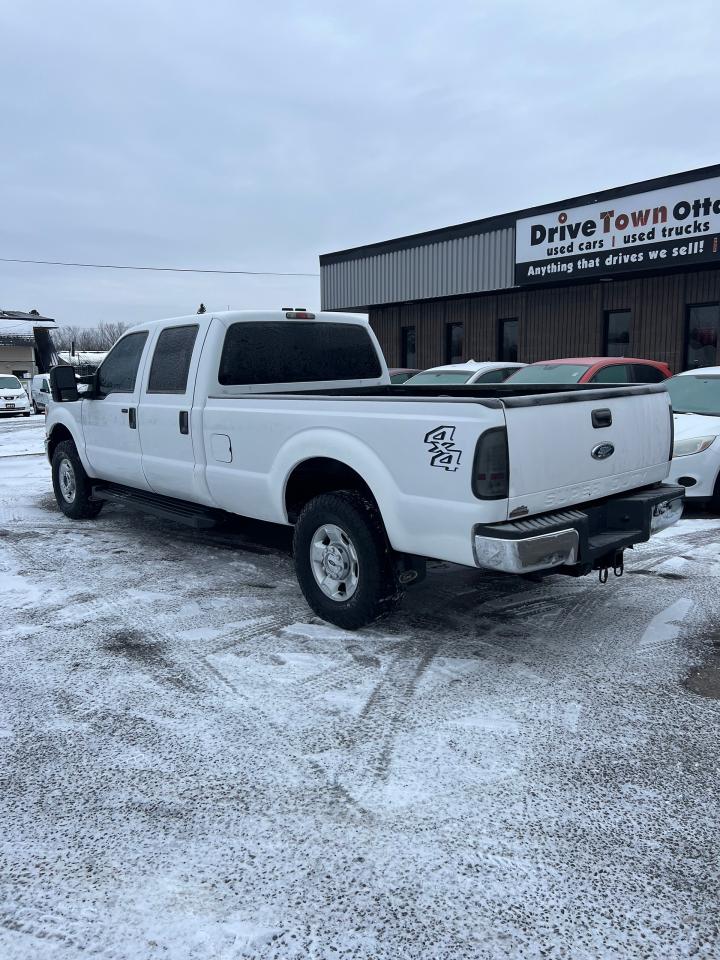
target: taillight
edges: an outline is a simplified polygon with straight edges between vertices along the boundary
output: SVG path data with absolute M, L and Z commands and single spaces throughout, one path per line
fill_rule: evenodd
M 286 311 L 285 315 L 287 319 L 294 319 L 315 320 L 315 314 L 307 311 L 301 310 L 296 310 L 292 311 Z
M 504 426 L 488 430 L 482 434 L 478 441 L 474 460 L 472 488 L 476 497 L 483 499 L 498 499 L 507 498 L 509 491 L 509 466 L 507 432 Z

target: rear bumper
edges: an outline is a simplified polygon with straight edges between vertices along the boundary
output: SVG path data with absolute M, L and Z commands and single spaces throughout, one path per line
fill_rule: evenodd
M 576 509 L 542 515 L 524 520 L 492 525 L 477 525 L 473 531 L 473 553 L 478 567 L 511 573 L 526 573 L 550 569 L 577 575 L 614 564 L 619 552 L 638 543 L 647 541 L 652 535 L 674 524 L 682 514 L 684 488 L 667 484 L 626 495 L 619 495 Z

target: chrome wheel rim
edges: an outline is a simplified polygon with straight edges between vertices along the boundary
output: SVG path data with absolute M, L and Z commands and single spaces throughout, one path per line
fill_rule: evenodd
M 67 459 L 63 459 L 60 464 L 58 472 L 58 477 L 60 489 L 63 499 L 68 503 L 73 503 L 76 495 L 76 484 L 74 470 L 71 462 Z
M 324 524 L 317 529 L 311 540 L 310 547 L 310 558 L 313 575 L 322 592 L 331 599 L 337 602 L 347 601 L 355 594 L 359 581 L 359 562 L 357 552 L 347 532 L 335 524 Z

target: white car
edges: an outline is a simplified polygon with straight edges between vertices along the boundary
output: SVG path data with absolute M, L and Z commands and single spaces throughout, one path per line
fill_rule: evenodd
M 52 402 L 46 420 L 47 449 L 57 504 L 68 517 L 79 521 L 96 516 L 106 500 L 199 526 L 212 525 L 228 513 L 295 526 L 294 557 L 298 581 L 312 609 L 326 620 L 353 630 L 386 613 L 401 597 L 404 587 L 422 578 L 426 557 L 509 573 L 549 570 L 572 575 L 622 570 L 623 550 L 677 521 L 682 511 L 682 487 L 664 485 L 672 452 L 670 400 L 662 384 L 597 389 L 568 385 L 506 387 L 490 383 L 409 390 L 391 384 L 382 352 L 366 317 L 288 310 L 210 313 L 144 324 L 124 333 L 80 394 L 72 367 L 56 366 L 51 372 Z
M 472 360 L 465 363 L 444 365 L 427 369 L 409 378 L 404 385 L 410 386 L 419 385 L 437 385 L 491 383 L 499 383 L 504 381 L 519 368 L 526 366 L 526 364 L 513 362 L 495 362 L 489 361 L 483 362 Z
M 685 486 L 685 498 L 712 504 L 713 509 L 720 509 L 720 365 L 686 371 L 665 382 L 671 398 L 674 414 L 674 437 L 673 456 L 669 481 Z
M 51 398 L 48 373 L 33 376 L 31 387 L 31 399 L 33 411 L 38 414 L 46 411 Z
M 24 388 L 18 378 L 13 375 L 0 374 L 0 416 L 30 416 L 31 411 L 30 402 Z

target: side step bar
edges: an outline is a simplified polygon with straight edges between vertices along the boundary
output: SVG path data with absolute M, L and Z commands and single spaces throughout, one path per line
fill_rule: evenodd
M 112 483 L 99 483 L 93 485 L 91 499 L 95 501 L 103 501 L 119 503 L 160 518 L 173 520 L 198 529 L 208 529 L 218 526 L 220 512 L 204 506 L 188 503 L 184 501 Z

